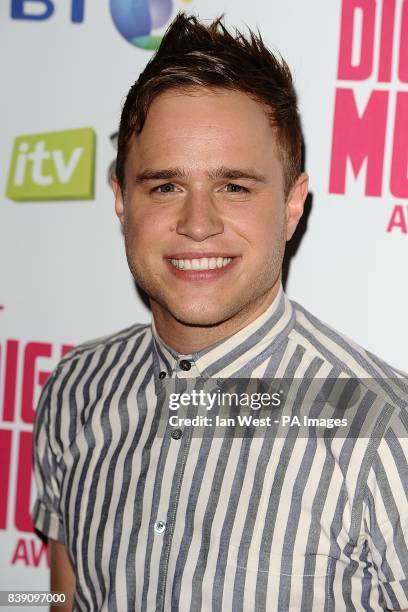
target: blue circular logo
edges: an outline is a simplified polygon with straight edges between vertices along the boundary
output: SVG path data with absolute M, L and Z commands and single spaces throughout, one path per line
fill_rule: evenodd
M 163 27 L 169 20 L 172 14 L 173 6 L 172 0 L 110 0 L 110 9 L 113 21 L 117 29 L 127 41 L 138 47 L 151 50 L 155 50 L 159 47 L 162 37 L 159 35 L 152 35 L 151 31 Z

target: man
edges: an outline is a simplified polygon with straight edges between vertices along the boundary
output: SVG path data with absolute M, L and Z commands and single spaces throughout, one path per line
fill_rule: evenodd
M 45 386 L 39 405 L 35 427 L 35 466 L 38 496 L 33 515 L 36 527 L 50 539 L 52 588 L 75 593 L 75 610 L 172 611 L 399 610 L 408 606 L 408 476 L 406 432 L 407 381 L 403 376 L 287 299 L 280 284 L 285 242 L 291 238 L 302 214 L 309 179 L 301 170 L 301 127 L 289 68 L 267 50 L 259 36 L 230 35 L 219 20 L 206 27 L 194 17 L 177 16 L 157 52 L 130 91 L 122 112 L 114 186 L 116 211 L 124 229 L 127 258 L 134 278 L 149 297 L 154 321 L 78 347 L 63 359 Z M 369 424 L 371 435 L 353 437 L 278 435 L 272 424 L 267 435 L 217 435 L 214 426 L 200 437 L 193 426 L 171 426 L 168 394 L 244 379 L 285 379 L 295 386 L 301 409 L 308 403 L 315 411 L 323 388 L 339 380 L 362 380 L 355 419 Z

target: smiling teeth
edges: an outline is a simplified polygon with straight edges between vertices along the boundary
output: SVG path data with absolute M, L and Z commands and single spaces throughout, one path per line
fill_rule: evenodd
M 172 259 L 170 260 L 173 266 L 180 270 L 211 270 L 217 268 L 222 268 L 228 265 L 232 258 L 214 257 L 209 258 L 203 257 L 205 258 L 183 259 Z

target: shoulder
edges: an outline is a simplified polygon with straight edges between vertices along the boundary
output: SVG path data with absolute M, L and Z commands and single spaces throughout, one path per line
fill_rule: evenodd
M 117 332 L 79 344 L 66 354 L 57 366 L 57 370 L 69 367 L 74 362 L 98 355 L 104 352 L 114 350 L 120 346 L 130 346 L 139 340 L 145 338 L 150 341 L 151 339 L 151 326 L 148 324 L 136 324 Z
M 306 361 L 319 363 L 317 377 L 335 379 L 339 381 L 338 392 L 344 391 L 347 385 L 355 390 L 355 395 L 350 395 L 353 406 L 352 415 L 358 408 L 360 416 L 367 413 L 367 418 L 358 425 L 366 435 L 374 436 L 377 440 L 385 435 L 390 428 L 396 428 L 399 436 L 408 436 L 408 375 L 388 363 L 313 315 L 307 310 L 295 302 L 291 302 L 293 310 L 293 325 L 289 335 L 290 340 L 296 347 L 301 346 Z
M 339 369 L 347 375 L 360 378 L 401 378 L 408 382 L 408 375 L 383 360 L 331 326 L 322 321 L 296 302 L 291 301 L 294 314 L 294 323 L 290 335 L 291 340 L 303 346 L 310 357 L 318 356 L 325 362 L 334 368 Z
M 341 438 L 333 446 L 333 451 L 349 481 L 361 484 L 361 496 L 366 489 L 375 500 L 379 484 L 385 485 L 381 492 L 387 495 L 388 485 L 401 487 L 401 480 L 408 478 L 408 375 L 388 363 L 318 318 L 296 302 L 291 302 L 293 310 L 293 325 L 289 334 L 290 341 L 294 346 L 302 348 L 306 362 L 318 362 L 320 366 L 316 376 L 322 379 L 331 378 L 339 382 L 332 407 L 344 409 L 350 427 L 344 442 L 346 447 L 354 449 L 350 456 L 344 452 Z M 370 484 L 367 490 L 363 483 L 367 484 L 367 479 Z M 328 384 L 329 394 L 332 387 Z
M 37 408 L 34 429 L 35 440 L 39 439 L 44 431 L 55 455 L 60 455 L 71 442 L 79 428 L 83 426 L 93 405 L 101 402 L 117 383 L 117 378 L 130 370 L 137 371 L 151 359 L 153 338 L 150 325 L 138 324 L 115 333 L 80 344 L 64 356 L 44 385 Z

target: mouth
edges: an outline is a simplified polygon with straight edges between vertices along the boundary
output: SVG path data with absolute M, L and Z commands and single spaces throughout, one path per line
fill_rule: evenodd
M 167 264 L 171 271 L 178 277 L 187 280 L 205 280 L 216 279 L 231 269 L 238 261 L 241 257 L 222 254 L 214 254 L 216 253 L 205 256 L 196 255 L 195 257 L 185 255 L 171 256 L 165 258 Z

